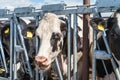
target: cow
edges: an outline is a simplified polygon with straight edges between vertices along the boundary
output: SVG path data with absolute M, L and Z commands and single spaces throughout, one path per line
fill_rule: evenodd
M 6 58 L 7 64 L 11 64 L 9 63 L 10 59 L 10 21 L 3 21 L 5 22 L 0 25 L 2 25 L 2 29 L 1 27 L 0 31 L 2 43 L 4 50 Z M 31 37 L 33 36 L 28 36 L 28 38 L 24 38 L 25 45 L 28 53 L 28 57 L 29 57 L 32 68 L 34 69 L 35 65 L 34 64 L 34 60 L 33 62 L 35 55 L 35 45 L 34 41 L 35 42 L 34 38 Z M 27 35 L 32 35 L 31 32 L 36 26 L 35 24 L 36 24 L 35 20 L 31 20 L 20 18 L 21 19 L 17 18 L 19 23 L 20 23 L 20 25 L 21 31 L 25 32 L 24 31 L 27 27 L 27 29 L 31 29 L 29 30 Z M 18 72 L 17 70 L 19 80 L 23 80 L 26 76 L 27 77 L 28 74 L 27 71 L 26 72 L 23 66 L 24 65 L 23 61 L 24 62 L 22 57 L 24 57 L 24 55 L 22 54 L 17 54 L 17 65 L 20 67 L 17 67 Z M 20 38 L 18 37 L 19 35 L 17 34 L 17 44 L 20 44 Z M 22 51 L 19 53 L 23 53 Z M 9 65 L 8 66 L 9 68 Z
M 62 71 L 63 75 L 65 75 L 67 75 L 67 33 L 68 25 L 66 20 L 64 19 L 59 18 L 56 14 L 52 13 L 45 13 L 43 17 L 39 22 L 38 28 L 36 30 L 35 35 L 39 37 L 40 42 L 39 46 L 40 45 L 38 52 L 38 53 L 35 57 L 36 64 L 37 64 L 40 70 L 46 71 L 50 69 L 51 65 L 55 59 L 56 57 L 60 58 L 60 62 L 62 66 Z M 82 41 L 83 41 L 82 31 L 83 27 L 82 23 L 83 23 L 81 18 L 78 15 L 78 19 L 80 23 L 80 25 L 78 22 L 78 25 L 77 32 L 78 30 L 77 37 L 78 35 L 77 40 L 78 40 L 77 47 L 77 63 L 79 67 L 78 71 L 79 74 L 78 78 L 81 78 L 81 72 L 79 72 L 79 71 L 83 71 L 81 70 L 82 68 L 82 57 L 83 45 Z M 71 59 L 71 61 L 72 59 L 71 64 L 73 64 L 73 28 L 71 28 L 71 41 L 70 45 L 72 46 L 71 51 L 71 55 L 72 55 Z M 71 67 L 73 71 L 73 66 L 71 66 Z M 64 77 L 65 80 L 65 76 Z
M 39 41 L 40 40 L 38 53 L 35 58 L 36 63 L 38 66 L 40 70 L 46 71 L 50 69 L 51 65 L 57 56 L 58 57 L 61 59 L 62 69 L 63 75 L 67 75 L 67 58 L 66 60 L 67 56 L 67 26 L 68 28 L 67 22 L 62 19 L 62 20 L 56 15 L 52 13 L 46 13 L 43 17 L 39 22 L 38 28 L 36 30 L 35 35 L 39 37 Z M 78 74 L 79 74 L 78 80 L 81 79 L 82 63 L 82 57 L 83 53 L 82 52 L 83 49 L 82 36 L 83 38 L 82 33 L 83 29 L 82 31 L 83 24 L 82 26 L 82 20 L 83 19 L 79 18 L 80 21 L 78 22 L 81 22 L 80 24 L 78 23 L 79 25 L 77 31 L 78 29 L 78 39 L 77 37 L 78 42 L 77 49 L 78 61 L 77 61 L 79 68 Z M 97 60 L 97 68 L 96 66 L 98 77 L 100 77 L 104 78 L 106 75 L 105 70 L 102 68 L 104 68 L 101 60 Z M 114 78 L 115 80 L 114 70 L 113 69 L 112 65 L 110 61 L 111 60 L 105 60 L 105 64 L 107 68 L 108 72 L 108 74 L 112 75 L 113 76 L 114 76 L 113 80 Z M 105 50 L 105 46 L 101 37 L 98 40 L 100 44 L 100 49 Z M 71 38 L 71 42 L 73 41 L 72 37 L 74 36 L 72 34 Z M 73 47 L 72 47 L 71 51 L 73 55 Z M 73 33 L 73 29 L 71 27 L 72 32 L 71 34 Z M 90 44 L 92 44 L 92 39 L 91 40 Z M 90 32 L 93 32 L 92 31 L 90 28 Z M 74 45 L 72 43 L 71 46 L 73 46 Z M 99 20 L 102 21 L 102 19 Z M 99 23 L 99 22 L 100 21 L 96 22 Z M 92 34 L 90 33 L 90 34 L 91 36 Z M 109 23 L 109 18 L 108 21 Z M 72 68 L 73 70 L 73 65 Z M 109 25 L 108 23 L 107 25 Z M 89 46 L 91 47 L 93 46 Z M 71 64 L 73 64 L 72 62 Z M 91 37 L 92 38 L 92 35 Z M 90 55 L 91 57 L 91 54 Z
M 119 38 L 120 32 L 119 34 L 120 27 L 119 23 L 120 25 L 119 19 L 120 21 L 120 8 L 118 9 L 117 10 L 117 11 L 112 14 L 107 20 L 105 20 L 102 18 L 96 18 L 92 20 L 91 19 L 91 24 L 92 26 L 96 26 L 96 28 L 99 24 L 100 23 L 103 25 L 106 30 L 106 32 L 105 30 L 106 34 L 108 42 L 108 43 L 110 47 L 112 54 L 113 57 L 116 65 L 117 65 L 117 67 L 119 70 L 120 73 L 120 67 L 119 69 L 120 65 L 120 56 L 119 52 L 120 54 L 119 50 L 120 46 L 119 42 Z M 103 64 L 101 60 L 97 60 L 97 68 L 96 66 L 98 75 L 100 78 L 106 79 L 107 76 L 106 75 L 105 68 L 104 70 Z M 117 80 L 117 79 L 114 72 L 112 64 L 110 60 L 104 60 L 109 76 L 112 80 Z M 101 37 L 98 38 L 99 48 L 102 50 L 106 50 L 105 43 L 104 45 L 103 38 Z M 92 23 L 94 22 L 97 24 Z

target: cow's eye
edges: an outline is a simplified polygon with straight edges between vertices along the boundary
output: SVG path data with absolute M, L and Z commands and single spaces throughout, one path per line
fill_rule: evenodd
M 51 40 L 50 38 L 50 43 L 52 47 L 52 51 L 54 52 L 58 50 L 58 45 L 57 47 L 58 40 L 59 42 L 61 37 L 60 33 L 52 33 Z
M 60 40 L 60 33 L 52 33 L 52 35 L 51 39 Z
M 52 33 L 52 35 L 50 41 L 52 46 L 56 44 L 57 44 L 57 43 L 60 39 L 61 35 L 60 37 L 60 33 Z

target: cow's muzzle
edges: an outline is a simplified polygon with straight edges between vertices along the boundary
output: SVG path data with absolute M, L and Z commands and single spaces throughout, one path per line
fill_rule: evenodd
M 35 59 L 35 61 L 38 66 L 41 70 L 48 70 L 50 66 L 48 63 L 48 59 L 46 57 L 42 56 L 36 56 Z

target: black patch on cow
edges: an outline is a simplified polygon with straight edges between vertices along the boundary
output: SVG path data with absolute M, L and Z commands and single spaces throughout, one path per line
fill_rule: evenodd
M 59 45 L 61 51 L 62 48 L 62 43 L 61 41 Z
M 61 36 L 60 33 L 57 33 L 53 32 L 50 40 L 50 43 L 52 47 L 52 51 L 54 52 L 58 50 L 57 44 L 59 40 L 60 41 Z

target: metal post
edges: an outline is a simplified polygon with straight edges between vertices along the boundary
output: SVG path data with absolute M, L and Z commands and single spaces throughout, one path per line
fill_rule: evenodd
M 71 14 L 69 14 L 68 17 L 68 35 L 66 36 L 68 36 L 67 40 L 68 44 L 67 42 L 68 48 L 68 66 L 66 67 L 68 67 L 67 71 L 68 75 L 68 80 L 71 80 L 70 76 L 71 78 L 70 74 L 71 76 L 71 38 L 70 40 L 71 36 Z
M 96 58 L 95 51 L 97 46 L 96 42 L 97 38 L 97 32 L 94 28 L 93 30 L 93 46 L 92 53 L 93 51 L 92 58 L 92 80 L 96 80 Z
M 55 60 L 57 67 L 60 79 L 61 80 L 63 80 L 63 77 L 61 72 L 59 63 L 57 58 L 56 56 Z
M 15 48 L 17 44 L 16 41 L 16 24 L 14 24 L 14 35 L 13 33 L 14 37 L 14 64 L 13 69 L 14 67 L 14 80 L 18 79 L 17 78 L 17 60 L 16 56 L 17 58 L 16 48 Z
M 14 35 L 13 31 L 14 27 L 13 23 L 14 25 L 13 20 L 14 22 L 13 17 L 11 17 L 10 22 L 10 80 L 13 80 L 13 50 L 14 52 L 13 46 L 14 42 L 14 38 L 13 33 Z
M 40 73 L 40 80 L 44 80 L 43 71 L 41 69 L 39 73 Z
M 89 80 L 89 24 L 90 14 L 88 13 L 84 14 L 83 15 L 83 62 L 82 71 L 83 69 L 82 74 L 82 80 Z M 90 4 L 90 0 L 84 0 L 83 3 L 85 5 L 89 6 Z
M 74 51 L 74 55 L 73 58 L 74 56 L 73 61 L 73 67 L 74 69 L 73 74 L 74 80 L 77 80 L 77 14 L 74 14 L 74 27 L 73 40 Z
M 39 74 L 38 65 L 36 65 L 36 80 L 39 80 Z M 35 39 L 36 43 L 35 46 L 36 44 L 36 55 L 38 52 L 38 38 L 37 35 Z M 39 24 L 39 16 L 36 16 L 36 26 L 40 25 Z

